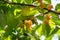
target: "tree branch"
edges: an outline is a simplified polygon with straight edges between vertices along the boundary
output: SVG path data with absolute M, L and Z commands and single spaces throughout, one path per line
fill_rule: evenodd
M 27 6 L 37 7 L 39 7 L 31 4 L 24 4 L 18 3 L 10 2 L 4 1 L 4 5 L 6 3 L 13 5 L 16 5 Z M 44 14 L 46 14 L 50 12 L 52 12 L 56 14 L 60 15 L 60 13 L 52 10 L 46 9 L 48 8 L 42 8 L 49 11 L 48 12 Z
M 52 10 L 50 10 L 46 8 L 43 9 L 50 11 L 48 12 L 54 12 L 52 13 L 59 14 L 60 16 L 60 13 Z
M 24 4 L 18 3 L 10 2 L 4 1 L 4 4 L 9 3 L 7 4 L 16 5 L 26 6 L 30 6 L 37 7 L 37 6 L 29 4 Z

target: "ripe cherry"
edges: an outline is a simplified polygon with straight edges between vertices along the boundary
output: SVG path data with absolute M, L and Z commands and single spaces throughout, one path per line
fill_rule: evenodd
M 52 4 L 49 4 L 47 8 L 50 10 L 54 7 L 53 6 Z
M 31 29 L 32 23 L 32 21 L 30 20 L 25 20 L 26 28 L 27 30 L 31 30 L 32 28 Z

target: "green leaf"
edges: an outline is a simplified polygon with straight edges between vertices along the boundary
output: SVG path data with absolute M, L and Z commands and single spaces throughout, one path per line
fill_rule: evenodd
M 60 25 L 60 19 L 58 14 L 55 14 L 51 12 L 52 13 L 50 13 L 52 17 L 51 16 L 51 20 L 57 25 Z
M 33 28 L 34 28 L 32 32 L 35 32 L 39 27 L 40 29 L 41 24 L 38 25 L 37 23 Z
M 19 3 L 23 3 L 25 1 L 23 0 L 15 0 Z
M 19 15 L 21 10 L 19 9 L 15 9 L 14 12 L 15 17 L 17 15 Z
M 52 17 L 52 21 L 57 25 L 60 25 L 60 19 L 56 17 Z
M 50 12 L 51 16 L 54 17 L 58 17 L 58 14 L 56 14 L 52 12 Z
M 60 29 L 59 29 L 56 34 L 60 35 Z
M 57 26 L 51 33 L 50 36 L 56 33 L 59 29 Z
M 60 12 L 60 3 L 55 6 L 55 10 L 58 12 Z
M 11 36 L 10 35 L 4 40 L 11 40 Z
M 42 26 L 41 26 L 37 29 L 38 35 L 39 36 L 43 35 L 42 34 Z
M 25 1 L 23 0 L 13 0 L 13 2 L 19 3 L 23 3 Z
M 45 0 L 43 1 L 47 4 L 51 4 L 51 0 Z
M 44 17 L 45 16 L 38 15 L 37 17 L 36 15 L 37 19 L 38 19 L 42 21 L 43 21 Z
M 7 14 L 3 11 L 5 10 L 4 7 L 2 7 L 4 8 L 0 7 L 0 25 L 3 30 L 4 28 L 4 27 L 6 24 L 5 15 Z M 8 10 L 8 9 L 7 8 L 7 10 Z
M 20 13 L 24 16 L 28 16 L 38 14 L 39 12 L 37 9 L 26 6 L 24 6 L 23 5 L 22 10 Z
M 33 0 L 25 0 L 26 3 L 31 4 L 32 4 Z
M 47 37 L 46 36 L 45 40 L 51 40 L 53 36 L 54 35 Z
M 42 24 L 43 35 L 44 33 L 46 36 L 50 36 L 49 35 L 51 29 L 49 24 Z
M 58 40 L 60 40 L 60 35 L 58 35 Z
M 1 0 L 0 2 L 0 6 L 2 6 L 3 5 Z

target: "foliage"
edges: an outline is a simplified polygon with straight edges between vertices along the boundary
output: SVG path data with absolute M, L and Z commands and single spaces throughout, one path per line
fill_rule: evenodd
M 59 35 L 59 39 L 60 39 L 60 35 L 58 34 L 60 34 L 60 30 L 59 32 L 60 29 L 59 27 L 60 25 L 60 16 L 59 18 L 60 10 L 60 4 L 57 4 L 54 11 L 50 9 L 54 8 L 53 7 L 52 3 L 51 5 L 51 0 L 44 0 L 44 3 L 43 0 L 0 0 L 0 40 L 40 40 L 40 37 L 43 35 L 46 37 L 45 40 L 51 40 L 54 34 L 55 34 Z M 39 24 L 38 22 L 40 21 L 43 22 Z M 34 25 L 36 26 L 33 26 Z

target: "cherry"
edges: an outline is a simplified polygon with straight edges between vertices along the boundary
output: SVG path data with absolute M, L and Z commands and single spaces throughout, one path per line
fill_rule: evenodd
M 52 4 L 49 4 L 47 8 L 50 10 L 54 7 L 53 6 Z

